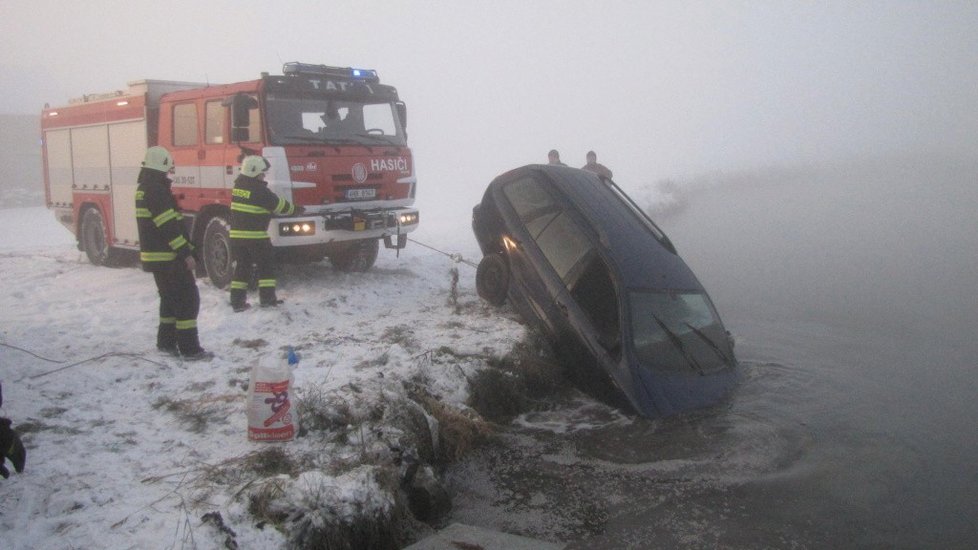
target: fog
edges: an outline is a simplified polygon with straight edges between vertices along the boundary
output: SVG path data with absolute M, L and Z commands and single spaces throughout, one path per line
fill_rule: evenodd
M 328 3 L 239 1 L 100 2 L 0 1 L 0 113 L 38 113 L 45 103 L 60 104 L 83 94 L 124 89 L 128 81 L 147 78 L 223 83 L 257 78 L 262 71 L 277 73 L 285 61 L 377 68 L 383 82 L 397 86 L 409 109 L 409 133 L 420 180 L 419 202 L 469 208 L 490 178 L 509 168 L 545 160 L 548 149 L 557 148 L 568 165 L 580 166 L 591 148 L 626 187 L 689 174 L 774 164 L 818 163 L 825 159 L 907 151 L 939 151 L 960 156 L 974 156 L 978 105 L 978 4 L 971 2 L 572 2 L 434 2 L 333 1 Z

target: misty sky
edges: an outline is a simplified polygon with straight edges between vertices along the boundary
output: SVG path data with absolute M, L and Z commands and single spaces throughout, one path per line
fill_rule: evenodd
M 592 148 L 622 182 L 645 183 L 658 179 L 772 163 L 808 162 L 844 156 L 910 150 L 938 150 L 973 156 L 978 148 L 978 1 L 783 2 L 449 1 L 142 1 L 0 0 L 0 113 L 38 113 L 44 103 L 62 104 L 82 94 L 124 89 L 128 81 L 148 78 L 223 83 L 257 78 L 262 71 L 279 73 L 283 62 L 295 61 L 376 68 L 384 82 L 397 86 L 409 109 L 409 139 L 415 152 L 423 194 L 426 181 L 450 195 L 456 187 L 481 190 L 497 173 L 531 162 L 545 162 L 547 150 L 557 147 L 566 163 L 578 167 Z

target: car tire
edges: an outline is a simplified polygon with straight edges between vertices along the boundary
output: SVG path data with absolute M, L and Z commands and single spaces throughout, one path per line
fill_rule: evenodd
M 202 258 L 208 276 L 214 286 L 220 289 L 226 288 L 230 284 L 234 271 L 233 258 L 231 247 L 229 223 L 223 217 L 217 216 L 208 221 L 204 231 Z
M 510 274 L 508 264 L 501 253 L 493 253 L 484 257 L 478 265 L 476 275 L 476 287 L 478 295 L 487 302 L 495 306 L 500 306 L 505 303 L 509 285 Z

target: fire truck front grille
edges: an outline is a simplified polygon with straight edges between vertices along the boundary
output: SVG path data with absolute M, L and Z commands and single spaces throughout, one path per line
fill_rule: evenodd
M 352 174 L 337 174 L 332 176 L 332 181 L 337 182 L 354 182 Z M 367 181 L 374 180 L 379 180 L 383 179 L 383 174 L 379 172 L 375 173 L 369 173 L 367 177 Z

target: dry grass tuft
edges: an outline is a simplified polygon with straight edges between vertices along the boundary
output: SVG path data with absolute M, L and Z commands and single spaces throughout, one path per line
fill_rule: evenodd
M 474 448 L 491 440 L 495 433 L 494 428 L 475 412 L 461 409 L 445 404 L 429 393 L 423 387 L 415 386 L 409 389 L 410 396 L 423 407 L 438 423 L 438 437 L 440 444 L 436 450 L 436 459 L 442 463 L 450 463 L 456 461 Z

